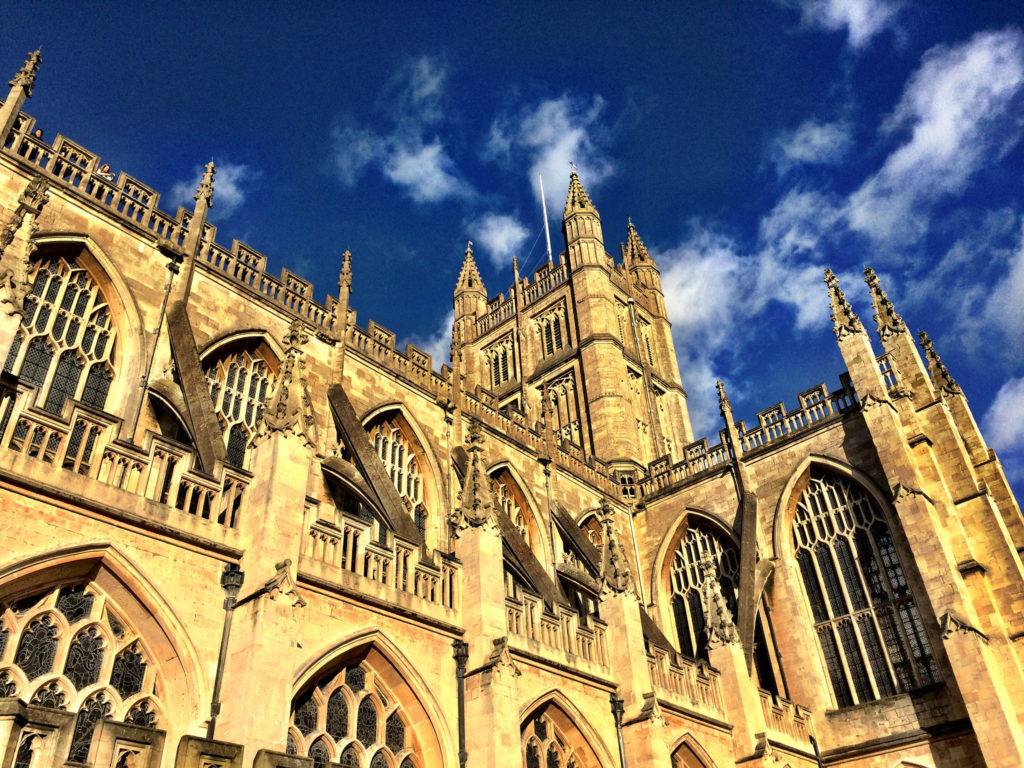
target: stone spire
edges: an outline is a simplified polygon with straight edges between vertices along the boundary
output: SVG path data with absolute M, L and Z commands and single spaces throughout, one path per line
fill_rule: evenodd
M 567 198 L 563 215 L 563 219 L 576 212 L 580 212 L 584 211 L 598 215 L 598 213 L 591 200 L 588 194 L 582 185 L 578 176 L 575 164 L 572 164 Z
M 653 262 L 649 254 L 646 246 L 640 237 L 635 226 L 630 216 L 628 220 L 627 235 L 627 240 L 625 248 L 625 253 L 631 263 L 646 262 Z
M 832 318 L 837 339 L 841 340 L 847 336 L 853 334 L 863 332 L 863 326 L 845 296 L 838 284 L 838 279 L 830 268 L 826 268 L 824 280 L 828 287 Z
M 933 385 L 936 389 L 948 394 L 961 394 L 962 390 L 952 377 L 947 368 L 942 362 L 938 354 L 935 350 L 932 342 L 926 332 L 920 331 L 919 336 L 927 360 L 929 372 Z
M 29 57 L 16 75 L 9 82 L 10 88 L 23 88 L 26 98 L 31 98 L 36 75 L 42 62 L 40 49 L 29 53 Z
M 473 242 L 468 240 L 465 252 L 464 259 L 456 287 L 456 293 L 463 291 L 470 290 L 487 294 L 476 264 L 472 248 Z
M 339 291 L 339 298 L 344 297 L 346 305 L 351 294 L 352 278 L 352 273 L 351 262 L 352 256 L 350 251 L 346 249 L 342 256 L 343 262 L 339 277 L 338 285 Z
M 216 170 L 212 160 L 205 165 L 203 174 L 194 199 L 198 203 L 204 199 L 207 210 L 213 206 L 213 178 L 216 172 Z
M 884 342 L 896 334 L 906 332 L 906 326 L 902 318 L 896 311 L 893 305 L 880 285 L 879 281 L 873 269 L 868 267 L 864 269 L 865 281 L 869 287 L 875 312 L 873 316 L 876 323 L 880 339 Z

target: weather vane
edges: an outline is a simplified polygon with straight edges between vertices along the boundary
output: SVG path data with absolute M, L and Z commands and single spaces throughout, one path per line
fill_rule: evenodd
M 572 170 L 574 173 L 577 169 L 577 167 L 576 164 L 574 162 L 570 161 L 570 163 L 569 163 Z

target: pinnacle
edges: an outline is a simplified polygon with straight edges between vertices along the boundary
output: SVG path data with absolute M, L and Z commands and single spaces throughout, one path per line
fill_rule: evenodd
M 351 253 L 347 248 L 342 255 L 343 265 L 339 277 L 339 288 L 346 287 L 350 288 L 352 284 Z
M 570 176 L 570 180 L 563 218 L 567 217 L 572 213 L 584 211 L 589 211 L 597 215 L 597 211 L 592 202 L 588 194 L 582 185 L 574 164 Z
M 473 244 L 472 241 L 467 241 L 464 259 L 456 287 L 456 292 L 467 290 L 474 290 L 485 293 L 484 285 L 475 262 L 472 249 Z
M 877 324 L 878 334 L 883 341 L 898 333 L 905 332 L 906 327 L 902 318 L 896 311 L 894 306 L 881 287 L 876 273 L 868 266 L 864 271 L 865 281 L 869 287 L 875 311 L 873 317 Z
M 32 90 L 37 72 L 42 61 L 40 49 L 28 54 L 28 58 L 17 74 L 9 82 L 9 86 L 13 88 L 20 86 L 24 88 L 25 94 L 28 98 L 32 98 Z
M 212 207 L 213 191 L 213 178 L 216 172 L 216 170 L 212 160 L 205 165 L 203 174 L 194 199 L 198 201 L 202 198 L 206 200 L 207 207 Z
M 926 332 L 920 331 L 919 336 L 928 364 L 929 372 L 933 385 L 938 389 L 950 394 L 961 394 L 961 389 L 952 377 L 947 368 L 942 362 L 934 348 L 933 343 Z
M 718 396 L 720 412 L 724 418 L 727 418 L 727 414 L 732 412 L 731 406 L 726 393 L 724 384 L 721 379 L 716 379 L 716 388 Z
M 837 339 L 841 340 L 849 335 L 863 331 L 863 326 L 847 300 L 838 283 L 838 279 L 830 268 L 826 268 L 824 280 L 828 287 L 831 307 L 831 315 L 834 325 L 834 329 Z
M 652 261 L 645 244 L 640 237 L 635 226 L 630 217 L 627 229 L 627 234 L 626 253 L 631 262 Z

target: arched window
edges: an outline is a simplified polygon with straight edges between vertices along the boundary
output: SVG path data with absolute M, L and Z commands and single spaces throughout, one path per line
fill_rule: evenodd
M 420 460 L 414 447 L 414 443 L 405 432 L 396 415 L 377 422 L 370 427 L 369 434 L 375 449 L 400 496 L 411 512 L 423 503 L 423 484 Z
M 548 395 L 550 399 L 550 412 L 553 420 L 552 429 L 558 442 L 565 441 L 577 446 L 582 446 L 582 438 L 580 412 L 575 383 L 575 376 L 573 370 L 561 375 L 547 386 Z
M 565 309 L 563 304 L 535 318 L 540 336 L 542 357 L 546 358 L 551 356 L 565 347 L 564 327 L 565 323 Z
M 491 485 L 493 493 L 501 508 L 509 517 L 528 545 L 532 546 L 529 522 L 530 517 L 524 495 L 506 468 L 502 469 L 491 476 Z
M 729 607 L 735 616 L 736 594 L 739 574 L 737 553 L 731 542 L 725 541 L 716 534 L 703 527 L 691 517 L 689 526 L 683 536 L 675 553 L 671 569 L 672 604 L 681 652 L 691 658 L 708 659 L 705 631 L 705 619 L 702 604 L 701 589 L 705 579 L 700 563 L 705 553 L 709 553 L 717 566 L 717 577 Z
M 490 367 L 492 388 L 497 388 L 512 379 L 517 377 L 514 356 L 514 341 L 512 336 L 507 336 L 485 350 L 484 353 Z
M 417 749 L 405 724 L 399 702 L 383 689 L 382 681 L 372 671 L 354 663 L 325 673 L 293 701 L 290 727 L 288 734 L 297 754 L 305 754 L 314 759 L 314 766 L 331 765 L 329 755 L 339 755 L 337 765 L 347 768 L 375 768 L 380 765 L 392 766 L 385 754 L 390 754 L 396 762 L 416 757 Z
M 522 764 L 527 768 L 598 768 L 600 763 L 589 740 L 581 733 L 577 724 L 557 705 L 549 702 L 533 712 L 521 726 Z
M 276 377 L 267 356 L 260 350 L 235 346 L 212 359 L 203 361 L 214 407 L 225 435 L 228 461 L 239 468 L 244 465 L 247 449 L 252 443 Z
M 109 309 L 97 284 L 86 270 L 70 255 L 36 263 L 31 279 L 32 286 L 23 303 L 24 311 L 21 326 L 7 355 L 4 371 L 21 376 L 21 381 L 39 386 L 42 408 L 59 415 L 67 399 L 76 399 L 97 409 L 104 409 L 113 373 L 115 344 Z
M 875 699 L 936 682 L 939 678 L 918 610 L 911 595 L 888 527 L 877 505 L 859 485 L 828 471 L 812 471 L 808 488 L 798 501 L 794 527 L 796 557 L 815 623 L 815 628 L 837 703 L 840 707 Z
M 104 718 L 112 718 L 143 727 L 159 727 L 159 704 L 153 695 L 159 683 L 147 663 L 140 636 L 116 614 L 111 599 L 93 583 L 73 585 L 30 594 L 10 604 L 0 606 L 1 635 L 17 645 L 11 661 L 0 665 L 0 680 L 11 681 L 2 693 L 21 698 L 37 706 L 77 713 L 68 760 L 82 762 L 87 759 L 96 725 Z M 24 690 L 19 690 L 17 680 L 28 680 Z

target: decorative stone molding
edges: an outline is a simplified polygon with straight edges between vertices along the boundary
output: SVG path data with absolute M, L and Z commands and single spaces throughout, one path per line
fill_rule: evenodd
M 850 335 L 863 332 L 863 326 L 838 284 L 838 279 L 830 268 L 826 268 L 824 280 L 828 288 L 830 300 L 831 314 L 837 339 L 841 340 Z
M 265 594 L 272 600 L 277 600 L 281 597 L 285 597 L 293 607 L 301 608 L 306 606 L 307 602 L 296 590 L 297 583 L 293 573 L 294 569 L 290 558 L 275 564 L 276 574 L 264 584 L 258 593 Z
M 37 246 L 31 240 L 38 228 L 38 218 L 49 199 L 49 182 L 41 176 L 37 175 L 31 178 L 19 198 L 17 207 L 8 222 L 0 232 L 0 294 L 0 303 L 12 305 L 9 314 L 21 314 L 23 300 L 29 289 L 28 277 L 30 269 L 30 259 Z M 8 248 L 13 242 L 16 234 L 25 222 L 26 217 L 30 217 L 28 243 L 18 258 L 12 253 L 8 257 Z
M 31 98 L 35 79 L 42 61 L 41 55 L 41 51 L 37 50 L 30 53 L 29 57 L 21 68 L 8 83 L 11 88 L 20 87 L 24 89 L 26 97 Z
M 601 509 L 602 515 L 601 520 L 605 529 L 605 539 L 607 543 L 602 571 L 602 594 L 623 593 L 630 589 L 632 577 L 625 554 L 614 526 L 611 507 L 607 499 L 602 499 Z
M 704 610 L 709 647 L 714 648 L 738 642 L 739 636 L 716 574 L 717 567 L 714 559 L 709 552 L 705 552 L 699 563 L 705 577 L 701 586 L 702 606 Z
M 948 611 L 941 616 L 939 620 L 941 636 L 943 640 L 948 640 L 954 633 L 966 634 L 975 633 L 986 645 L 990 641 L 985 634 L 952 611 Z
M 929 374 L 935 388 L 943 394 L 962 394 L 962 390 L 953 378 L 935 350 L 932 342 L 926 332 L 922 331 L 918 335 L 928 363 Z
M 469 424 L 466 450 L 469 456 L 468 468 L 464 487 L 459 494 L 457 507 L 451 511 L 449 519 L 455 530 L 454 534 L 471 526 L 477 527 L 487 525 L 496 527 L 493 511 L 497 507 L 491 482 L 484 469 L 482 456 L 484 439 L 482 429 L 479 422 L 473 421 Z
M 907 329 L 902 317 L 897 313 L 894 306 L 882 288 L 874 271 L 869 267 L 864 270 L 865 281 L 869 287 L 875 312 L 872 318 L 876 321 L 879 337 L 883 342 L 900 333 L 906 333 Z
M 486 665 L 492 672 L 500 675 L 506 673 L 513 677 L 517 677 L 521 675 L 521 671 L 512 658 L 508 645 L 508 637 L 502 637 L 493 640 L 493 648 Z
M 295 320 L 282 340 L 286 348 L 285 358 L 281 367 L 276 391 L 270 400 L 263 417 L 263 428 L 265 433 L 292 433 L 302 438 L 307 446 L 316 445 L 316 427 L 311 398 L 308 391 L 308 374 L 306 370 L 305 355 L 301 348 L 310 340 L 301 321 Z

